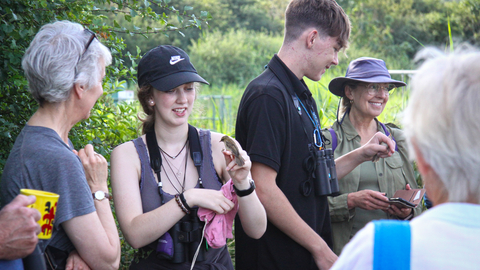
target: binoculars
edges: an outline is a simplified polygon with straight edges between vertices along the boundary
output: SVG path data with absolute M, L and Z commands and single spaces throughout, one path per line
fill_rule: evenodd
M 197 263 L 205 260 L 206 244 L 202 234 L 204 222 L 201 222 L 197 215 L 198 208 L 193 208 L 190 214 L 185 216 L 178 222 L 166 233 L 158 240 L 156 252 L 158 258 L 170 260 L 173 263 L 177 263 L 192 262 L 195 254 L 200 245 L 200 249 L 196 259 Z
M 326 196 L 324 195 L 337 196 L 339 193 L 339 188 L 336 170 L 335 162 L 332 149 L 325 149 L 321 150 L 315 149 L 314 152 L 315 162 L 313 178 L 314 178 L 314 191 L 316 196 Z

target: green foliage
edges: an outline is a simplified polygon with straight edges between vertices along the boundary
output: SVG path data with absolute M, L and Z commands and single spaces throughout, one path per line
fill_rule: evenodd
M 246 30 L 232 30 L 224 33 L 217 31 L 204 33 L 203 37 L 198 40 L 189 47 L 191 61 L 202 76 L 214 86 L 219 88 L 223 85 L 228 84 L 237 84 L 245 87 L 247 83 L 261 73 L 273 54 L 277 52 L 282 42 L 282 37 L 258 32 L 254 32 Z
M 207 10 L 209 14 L 207 27 L 202 27 L 202 31 L 209 31 L 213 30 L 223 32 L 227 32 L 232 29 L 244 29 L 254 31 L 260 31 L 273 34 L 281 34 L 283 29 L 283 14 L 289 0 L 176 0 L 175 5 L 182 10 L 185 7 L 190 7 L 196 10 Z M 191 40 L 195 41 L 201 37 L 203 34 L 195 29 L 185 29 L 180 32 L 166 33 L 159 35 L 155 35 L 151 36 L 147 39 L 132 39 L 126 34 L 121 35 L 124 39 L 129 51 L 134 50 L 138 46 L 143 52 L 162 44 L 170 44 L 181 48 L 190 53 L 187 47 L 191 44 Z M 137 16 L 131 20 L 137 26 L 143 28 L 149 26 L 153 27 L 151 21 Z M 116 18 L 119 24 L 123 25 L 123 18 Z M 162 10 L 151 7 L 158 12 L 162 12 Z M 187 14 L 192 13 L 188 9 Z M 172 21 L 178 21 L 176 17 Z
M 105 81 L 105 90 L 108 95 L 125 87 L 125 82 L 117 80 L 121 77 L 134 85 L 133 77 L 135 73 L 135 62 L 139 57 L 140 49 L 133 52 L 124 51 L 125 47 L 124 40 L 117 34 L 126 33 L 132 36 L 137 35 L 146 35 L 176 31 L 192 28 L 200 28 L 209 17 L 208 12 L 201 12 L 198 16 L 191 12 L 192 8 L 187 8 L 182 12 L 167 4 L 169 1 L 150 0 L 144 1 L 99 0 L 63 1 L 3 0 L 0 9 L 0 17 L 2 21 L 0 28 L 0 86 L 1 90 L 0 119 L 2 125 L 0 129 L 0 165 L 2 169 L 9 152 L 17 135 L 28 119 L 38 107 L 30 97 L 26 81 L 21 70 L 21 60 L 24 52 L 41 26 L 47 23 L 59 20 L 68 20 L 80 23 L 97 33 L 101 41 L 112 51 L 113 59 L 113 65 L 107 68 L 107 75 Z M 137 17 L 150 20 L 156 23 L 155 27 L 148 26 L 142 29 L 131 23 L 125 23 L 121 25 L 113 18 L 121 18 L 128 22 Z M 82 140 L 74 138 L 76 148 L 92 140 Z M 101 111 L 101 100 L 96 106 L 92 114 Z M 151 7 L 162 9 L 163 13 L 156 13 Z M 125 58 L 129 60 L 129 65 L 124 65 Z M 171 23 L 172 16 L 178 20 Z M 81 125 L 88 125 L 89 120 Z
M 367 48 L 381 58 L 391 56 L 404 62 L 402 59 L 411 59 L 417 50 L 421 48 L 421 44 L 439 46 L 445 46 L 449 43 L 448 20 L 450 20 L 451 29 L 454 39 L 458 42 L 467 42 L 478 45 L 480 32 L 480 22 L 479 18 L 480 0 L 443 1 L 433 0 L 361 0 L 357 1 L 345 0 L 338 0 L 339 4 L 344 8 L 352 23 L 352 29 L 351 42 L 359 48 Z M 401 68 L 406 69 L 413 68 L 412 64 L 407 64 Z
M 59 20 L 68 20 L 79 23 L 97 33 L 98 39 L 112 51 L 113 63 L 108 69 L 104 82 L 104 94 L 95 105 L 89 119 L 78 124 L 71 130 L 70 137 L 76 149 L 82 148 L 88 143 L 93 144 L 96 151 L 104 155 L 109 160 L 111 150 L 117 145 L 137 136 L 136 106 L 124 104 L 114 106 L 109 95 L 117 91 L 124 90 L 127 84 L 133 85 L 136 65 L 141 50 L 135 48 L 131 51 L 125 51 L 125 43 L 120 34 L 128 34 L 130 39 L 139 36 L 145 37 L 160 33 L 179 32 L 185 29 L 201 29 L 210 17 L 207 12 L 194 13 L 192 7 L 176 8 L 169 4 L 169 0 L 83 0 L 79 1 L 61 0 L 3 0 L 0 9 L 0 101 L 0 177 L 9 152 L 18 134 L 38 106 L 30 96 L 27 83 L 21 69 L 21 59 L 31 41 L 42 25 Z M 121 267 L 126 269 L 132 257 L 133 250 L 122 240 L 122 256 Z M 151 25 L 142 28 L 133 23 L 136 18 L 150 21 Z

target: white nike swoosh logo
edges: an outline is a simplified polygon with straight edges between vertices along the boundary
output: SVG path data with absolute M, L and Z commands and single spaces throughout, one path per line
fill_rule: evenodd
M 170 62 L 168 62 L 172 65 L 174 65 L 179 62 L 185 59 L 183 58 L 179 58 L 181 59 L 174 59 L 176 60 L 170 59 Z

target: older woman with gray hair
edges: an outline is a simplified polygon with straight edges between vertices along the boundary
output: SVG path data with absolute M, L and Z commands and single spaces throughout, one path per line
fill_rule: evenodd
M 39 106 L 17 138 L 4 169 L 1 182 L 2 204 L 8 203 L 19 193 L 21 188 L 36 189 L 60 194 L 51 239 L 40 243 L 40 247 L 46 254 L 49 268 L 64 269 L 68 255 L 77 252 L 91 269 L 115 269 L 119 268 L 120 246 L 117 228 L 110 207 L 107 182 L 108 166 L 104 156 L 94 152 L 92 145 L 88 145 L 77 152 L 68 137 L 69 130 L 78 122 L 89 117 L 90 111 L 103 92 L 102 81 L 105 76 L 105 66 L 111 64 L 111 55 L 109 50 L 99 42 L 94 33 L 78 24 L 67 21 L 59 21 L 42 27 L 31 43 L 24 56 L 22 66 L 29 84 L 29 89 Z
M 478 269 L 480 262 L 478 254 L 478 245 L 480 237 L 480 142 L 477 137 L 480 132 L 480 112 L 477 107 L 480 102 L 480 54 L 477 50 L 438 57 L 423 64 L 412 81 L 412 93 L 404 115 L 404 126 L 405 134 L 411 146 L 426 188 L 434 207 L 424 213 L 410 222 L 370 223 L 347 245 L 339 259 L 332 269 L 373 269 L 382 269 L 382 265 L 402 265 L 406 267 L 396 269 Z M 382 251 L 387 251 L 387 257 Z

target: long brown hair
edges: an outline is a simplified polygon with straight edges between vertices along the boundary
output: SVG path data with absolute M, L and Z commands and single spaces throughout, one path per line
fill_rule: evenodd
M 155 121 L 155 115 L 153 107 L 148 103 L 153 99 L 153 91 L 155 90 L 153 86 L 149 85 L 143 85 L 138 91 L 137 96 L 140 103 L 143 109 L 144 115 L 145 116 L 143 116 L 139 114 L 138 116 L 139 120 L 143 123 L 141 124 L 142 130 L 142 134 L 145 134 L 150 131 L 153 130 Z

